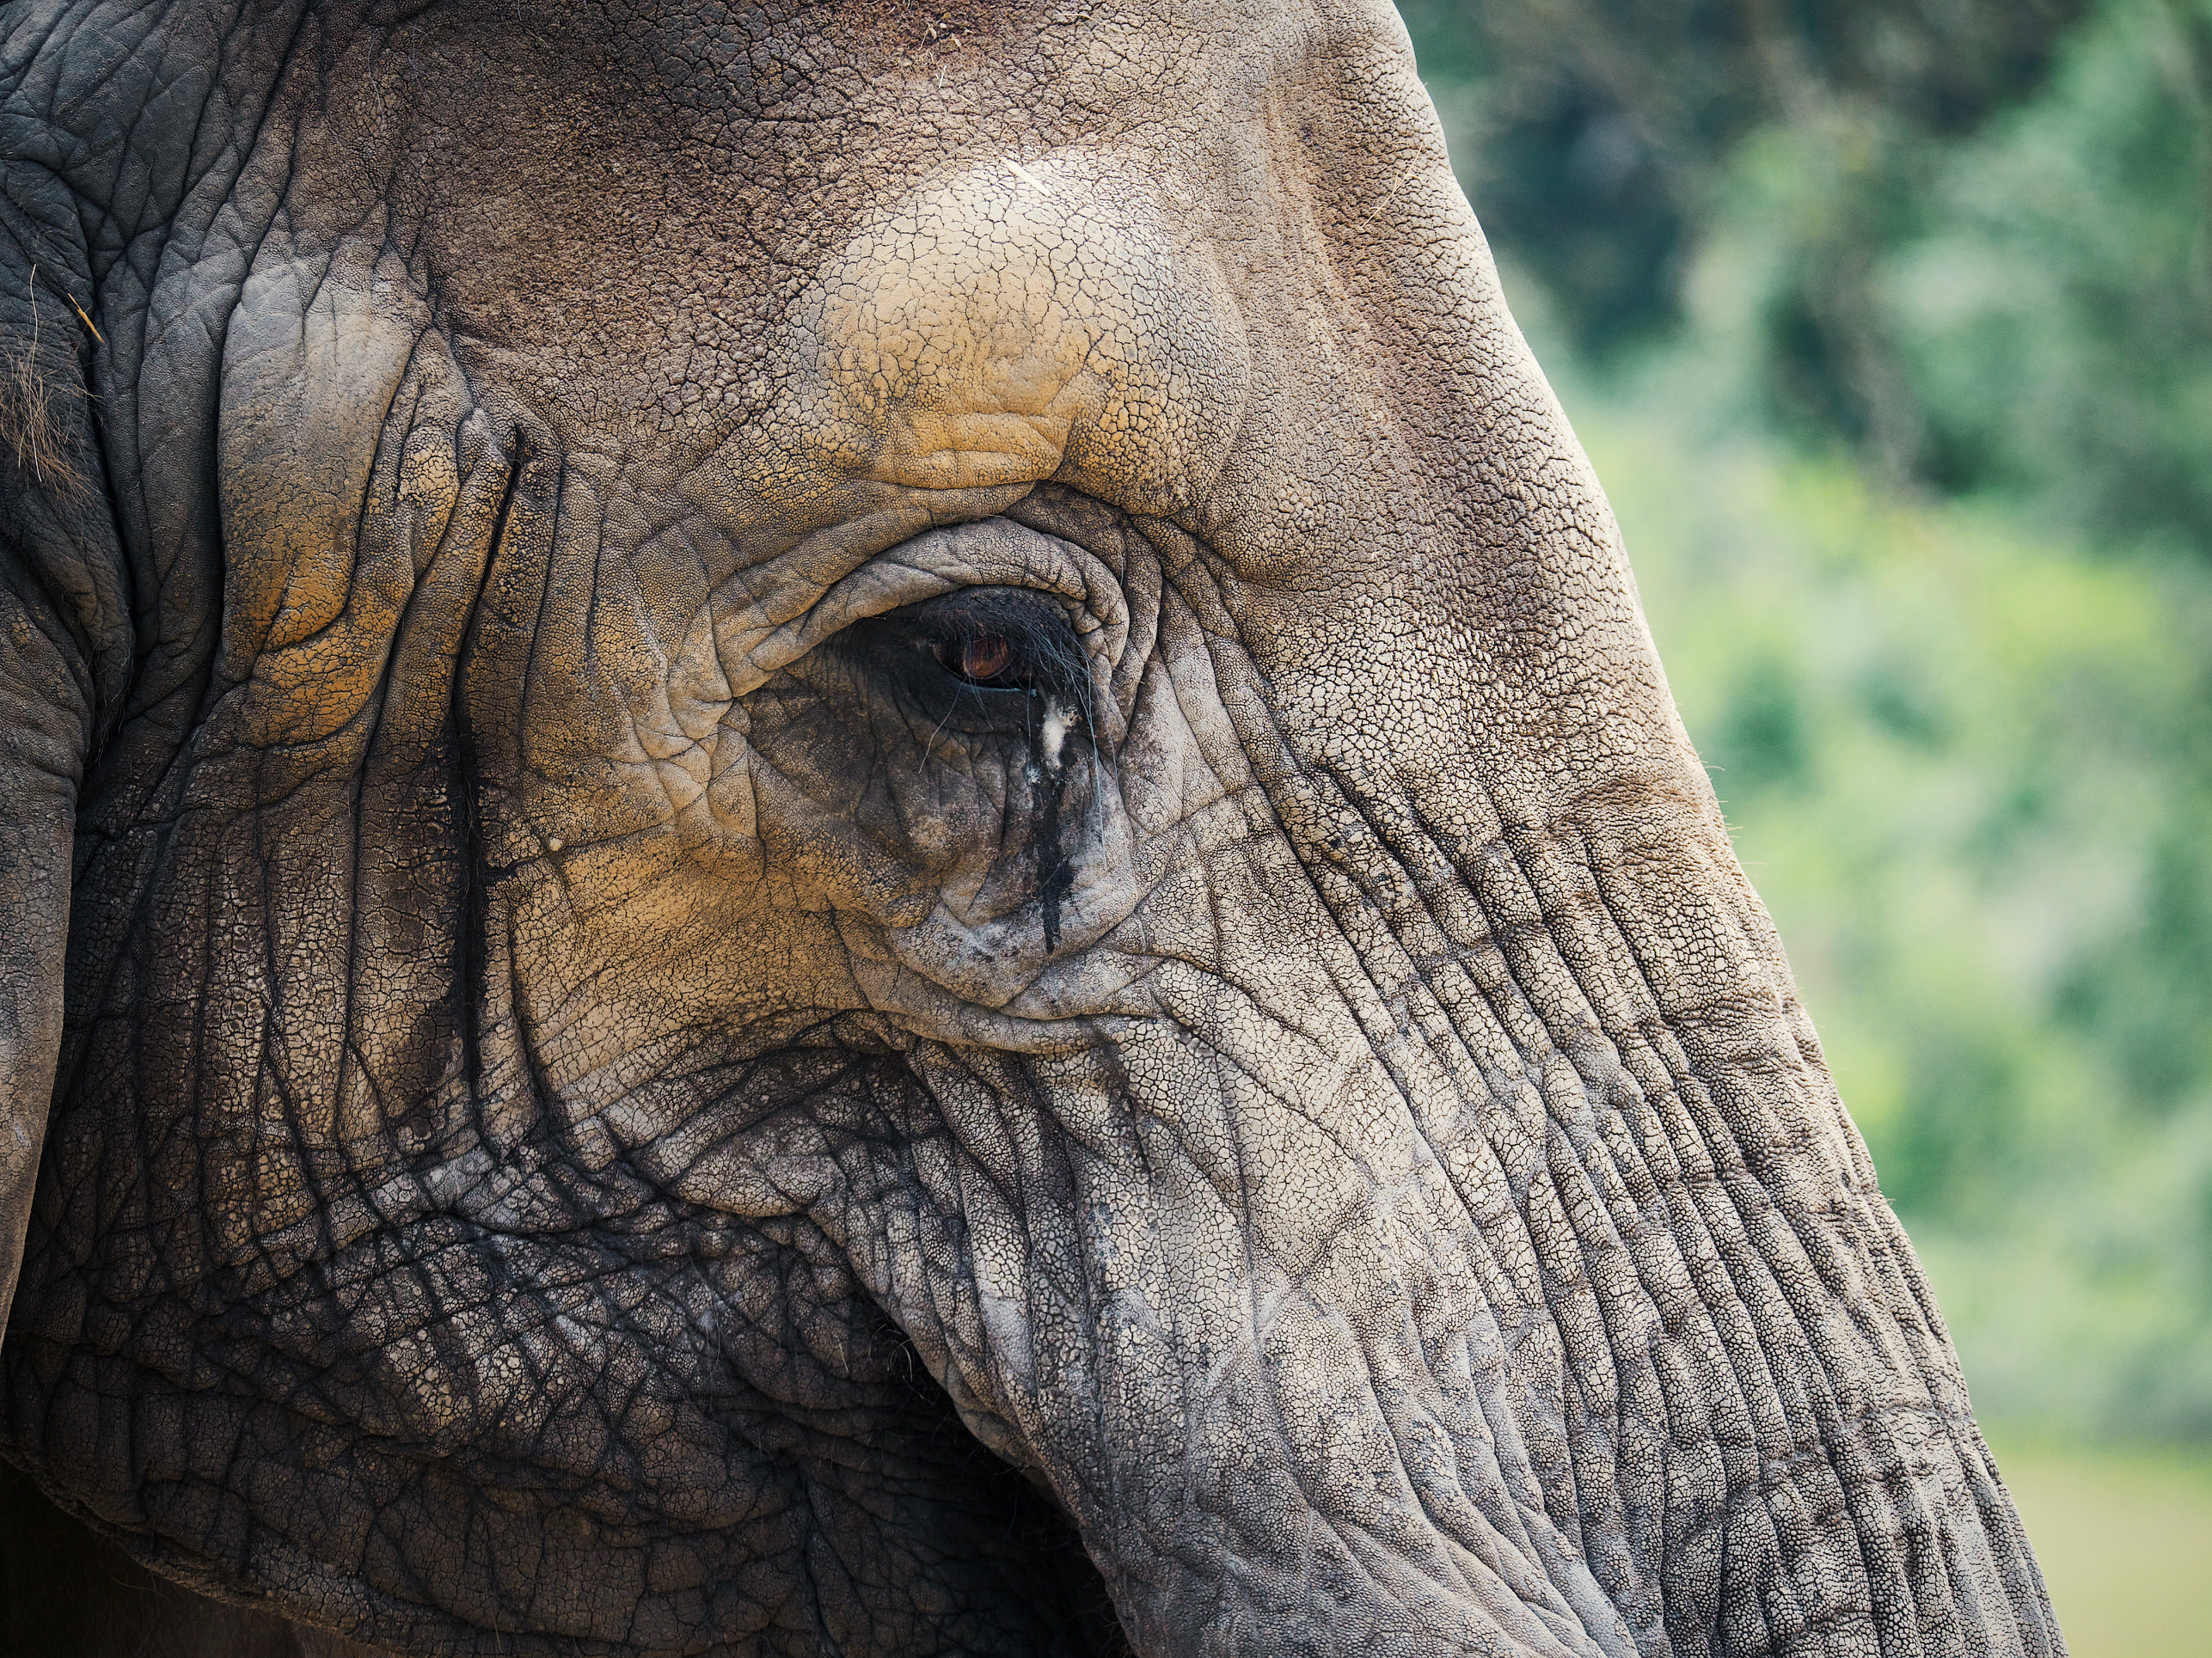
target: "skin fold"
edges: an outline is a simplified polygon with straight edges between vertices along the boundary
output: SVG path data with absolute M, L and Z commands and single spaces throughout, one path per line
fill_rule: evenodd
M 1127 7 L 15 0 L 0 7 L 0 902 L 15 920 L 0 968 L 0 1219 L 22 1245 L 0 1369 L 9 1558 L 82 1571 L 88 1607 L 138 1586 L 81 1650 L 539 1655 L 2056 1655 L 2064 1647 L 1923 1275 L 1885 1202 L 1670 701 L 1605 500 L 1518 332 L 1388 6 L 1149 0 Z M 21 1651 L 52 1600 L 18 1568 L 0 1617 Z

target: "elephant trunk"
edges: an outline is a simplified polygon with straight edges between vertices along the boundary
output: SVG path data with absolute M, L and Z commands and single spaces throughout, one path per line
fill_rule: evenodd
M 915 1134 L 915 1224 L 873 1227 L 862 1269 L 986 1442 L 1044 1478 L 1074 1516 L 1141 1651 L 1606 1654 L 1899 1651 L 2049 1654 L 2062 1651 L 2025 1539 L 1976 1431 L 1932 1300 L 1823 1068 L 1764 916 L 1694 800 L 1651 793 L 1547 825 L 1508 824 L 1484 802 L 1348 786 L 1319 767 L 1269 780 L 1282 832 L 1236 844 L 1155 897 L 1150 1013 L 1099 1020 L 1084 1048 L 1012 1055 L 930 1045 L 911 1060 L 940 1125 Z M 1160 949 L 1161 915 L 1181 916 L 1185 945 Z
M 1547 1515 L 1507 1383 L 1508 1338 L 1487 1312 L 1482 1282 L 1495 1271 L 1444 1171 L 1372 1069 L 1327 1058 L 1333 1006 L 1310 1007 L 1299 1021 L 1196 976 L 1162 992 L 1177 1002 L 1179 1032 L 1124 1031 L 1118 1079 L 1031 1061 L 1021 1078 L 1053 1125 L 1011 1187 L 961 1190 L 977 1271 L 976 1337 L 948 1341 L 951 1374 L 976 1379 L 967 1413 L 1006 1424 L 984 1434 L 1042 1472 L 1075 1516 L 1142 1651 L 1630 1654 L 1635 1644 L 1570 1540 Z M 999 1091 L 975 1088 L 973 1066 L 929 1078 L 957 1135 L 983 1133 Z M 1205 1061 L 1252 1038 L 1302 1047 L 1301 1074 L 1286 1080 Z M 1038 1176 L 1065 1200 L 1039 1214 Z M 1333 1033 L 1366 1058 L 1358 1032 Z

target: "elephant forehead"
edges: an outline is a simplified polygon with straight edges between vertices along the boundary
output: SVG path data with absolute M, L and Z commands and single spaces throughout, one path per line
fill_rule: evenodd
M 730 435 L 688 463 L 685 436 L 573 420 L 536 403 L 512 354 L 455 339 L 484 394 L 528 421 L 548 420 L 599 503 L 587 537 L 629 564 L 655 632 L 672 640 L 744 634 L 799 626 L 824 595 L 881 551 L 938 523 L 986 516 L 1049 477 L 1139 512 L 1174 512 L 1206 488 L 1244 415 L 1252 372 L 1243 324 L 1210 250 L 1178 234 L 1135 162 L 1118 171 L 1092 158 L 1051 155 L 983 162 L 885 210 L 855 232 L 786 308 L 772 343 L 744 386 L 747 403 Z M 236 615 L 225 628 L 238 680 L 255 652 L 324 629 L 365 576 L 352 536 L 379 446 L 445 454 L 420 420 L 457 422 L 468 404 L 394 393 L 399 377 L 447 360 L 415 280 L 399 260 L 352 235 L 326 251 L 279 238 L 262 248 L 227 342 L 222 464 Z
M 961 168 L 1012 184 L 1000 156 L 1054 183 L 1053 152 L 1143 150 L 1180 152 L 1195 178 L 1222 171 L 1207 158 L 1246 123 L 1235 108 L 1207 106 L 1191 80 L 1255 96 L 1274 58 L 1315 27 L 1302 8 L 1284 8 L 1255 30 L 1220 7 L 1176 3 L 1113 14 L 1025 15 L 1026 6 L 976 8 L 962 20 L 906 7 L 808 8 L 704 28 L 681 4 L 640 8 L 622 24 L 592 9 L 439 8 L 408 27 L 400 91 L 366 86 L 352 126 L 389 134 L 391 187 L 456 321 L 512 350 L 550 394 L 573 390 L 572 406 L 673 431 L 757 407 L 773 353 L 763 351 L 806 278 L 836 266 L 863 242 L 880 262 L 910 264 L 921 250 L 871 233 L 934 193 L 921 235 L 949 234 L 943 270 L 980 250 L 987 264 L 959 272 L 965 283 L 998 263 L 974 222 L 975 193 L 945 185 Z M 365 169 L 350 152 L 332 162 L 349 179 Z M 401 103 L 414 113 L 394 126 L 387 110 Z M 1185 186 L 1186 202 L 1217 193 Z
M 1178 235 L 1142 172 L 1060 152 L 1023 162 L 1008 156 L 971 168 L 865 224 L 824 266 L 787 311 L 775 348 L 755 382 L 762 408 L 686 480 L 685 494 L 743 541 L 789 529 L 855 484 L 868 511 L 880 511 L 887 492 L 958 492 L 1026 486 L 1054 476 L 1131 510 L 1161 515 L 1184 508 L 1205 488 L 1243 414 L 1251 376 L 1243 323 L 1207 249 Z

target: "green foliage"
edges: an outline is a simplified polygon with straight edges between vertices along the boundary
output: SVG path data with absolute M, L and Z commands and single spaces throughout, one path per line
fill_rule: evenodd
M 2065 46 L 2047 91 L 1976 139 L 1933 157 L 1921 232 L 1884 253 L 1879 275 L 1883 314 L 1924 420 L 1921 471 L 1946 490 L 2000 490 L 2028 500 L 2101 539 L 2162 536 L 2212 555 L 2212 9 L 2201 0 L 2109 3 Z
M 1487 226 L 1554 295 L 1580 350 L 1605 352 L 1673 321 L 1683 259 L 1710 209 L 1713 181 L 1740 139 L 1766 124 L 1880 125 L 1913 135 L 1964 132 L 2038 83 L 2057 33 L 2081 10 L 2081 0 L 1952 0 L 1939 8 L 1907 0 L 1747 4 L 1736 0 L 1405 0 L 1401 6 L 1425 76 L 1446 113 L 1464 181 Z M 1834 273 L 1809 266 L 1817 289 Z
M 1568 382 L 1570 405 L 1620 517 L 1676 697 L 1722 798 L 1739 853 L 1778 920 L 1842 1091 L 1874 1153 L 1884 1186 L 1928 1256 L 1979 1399 L 2001 1415 L 2131 1433 L 2212 1434 L 2212 1068 L 2203 1049 L 2207 860 L 2196 844 L 2212 804 L 2212 766 L 2177 774 L 2206 725 L 2201 640 L 2212 635 L 2212 581 L 2192 569 L 2089 559 L 1989 511 L 1903 501 L 1841 459 L 1809 460 L 1761 441 L 1704 439 L 1652 414 L 1670 400 L 1594 398 Z
M 1951 493 L 2001 492 L 2058 517 L 2094 541 L 2159 538 L 2212 558 L 2212 0 L 1964 0 L 1941 9 L 1879 0 L 1737 7 L 1718 0 L 1407 0 L 1404 10 L 1471 195 L 1497 245 L 1547 295 L 1566 344 L 1590 365 L 1610 364 L 1699 318 L 1698 282 L 1725 279 L 1744 409 L 1801 444 L 1841 440 L 1886 473 Z
M 1725 803 L 1738 850 L 1777 920 L 1839 1081 L 1933 1276 L 1979 1404 L 1999 1418 L 2080 1434 L 2212 1437 L 2212 0 L 2097 0 L 2090 7 L 1825 2 L 1742 9 L 1693 0 L 1407 0 L 1409 22 L 1513 298 L 1611 493 L 1680 706 Z

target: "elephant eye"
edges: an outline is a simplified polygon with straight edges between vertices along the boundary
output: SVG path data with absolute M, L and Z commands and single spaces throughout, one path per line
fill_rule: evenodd
M 916 715 L 934 731 L 949 719 L 956 729 L 992 730 L 1027 742 L 1055 707 L 1064 711 L 1060 729 L 1088 722 L 1092 701 L 1091 666 L 1064 603 L 1033 589 L 995 585 L 964 588 L 856 623 L 842 636 L 837 648 L 849 661 L 867 664 L 897 695 L 911 699 Z
M 1013 661 L 1014 646 L 1003 633 L 990 632 L 973 633 L 936 644 L 936 653 L 941 663 L 949 670 L 964 680 L 978 684 L 999 682 Z
M 981 690 L 1057 695 L 1079 705 L 1088 704 L 1088 668 L 1063 607 L 1058 602 L 1031 590 L 997 586 L 960 590 L 896 614 L 887 621 L 902 627 L 952 680 Z

